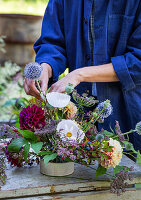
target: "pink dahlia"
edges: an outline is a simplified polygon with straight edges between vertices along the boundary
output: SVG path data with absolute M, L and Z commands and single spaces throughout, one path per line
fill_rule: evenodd
M 44 112 L 41 107 L 39 107 L 34 104 L 34 105 L 31 106 L 33 107 L 28 106 L 21 111 L 19 119 L 20 126 L 21 130 L 27 130 L 34 131 L 35 129 L 39 129 L 44 127 L 45 125 L 45 119 Z

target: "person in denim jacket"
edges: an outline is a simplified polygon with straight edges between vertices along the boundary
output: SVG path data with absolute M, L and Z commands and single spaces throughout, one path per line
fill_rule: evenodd
M 55 0 L 50 0 L 44 15 L 41 34 L 40 38 L 35 42 L 34 47 L 36 54 L 36 61 L 43 66 L 43 75 L 41 81 L 41 86 L 43 91 L 47 90 L 48 81 L 51 77 L 55 82 L 51 87 L 51 91 L 64 92 L 67 84 L 72 83 L 80 94 L 89 89 L 90 94 L 95 95 L 100 102 L 107 99 L 111 100 L 113 111 L 112 115 L 105 120 L 104 124 L 99 124 L 99 131 L 102 127 L 105 129 L 110 130 L 110 126 L 113 128 L 115 124 L 115 120 L 119 121 L 122 132 L 129 131 L 130 129 L 134 129 L 137 122 L 141 121 L 141 0 Z M 24 83 L 25 92 L 40 99 L 40 95 L 33 81 L 26 79 Z M 130 136 L 130 140 L 134 145 L 135 149 L 141 149 L 141 136 L 135 133 Z M 67 68 L 69 68 L 69 74 L 58 82 L 58 76 Z

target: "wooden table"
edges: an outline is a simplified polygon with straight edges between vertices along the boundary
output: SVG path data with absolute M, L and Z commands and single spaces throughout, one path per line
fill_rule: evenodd
M 78 200 L 141 200 L 141 167 L 136 164 L 128 158 L 124 156 L 121 163 L 122 165 L 134 166 L 135 170 L 133 173 L 135 175 L 135 179 L 129 184 L 130 188 L 118 198 L 115 194 L 110 193 L 110 176 L 104 175 L 96 179 L 95 171 L 94 170 L 78 164 L 75 164 L 75 171 L 72 175 L 65 177 L 50 177 L 40 174 L 40 170 L 38 166 L 19 168 L 12 168 L 8 166 L 6 171 L 7 175 L 7 180 L 5 185 L 1 187 L 0 195 L 0 199 L 4 199 L 4 200 L 8 199 L 29 200 L 53 200 L 57 199 L 62 200 L 69 200 L 73 199 Z M 112 174 L 112 169 L 107 172 Z

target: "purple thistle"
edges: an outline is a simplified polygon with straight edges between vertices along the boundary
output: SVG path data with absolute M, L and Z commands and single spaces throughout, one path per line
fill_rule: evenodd
M 26 78 L 34 80 L 39 78 L 40 77 L 43 70 L 43 67 L 39 64 L 36 62 L 32 62 L 26 65 L 24 70 L 24 74 Z

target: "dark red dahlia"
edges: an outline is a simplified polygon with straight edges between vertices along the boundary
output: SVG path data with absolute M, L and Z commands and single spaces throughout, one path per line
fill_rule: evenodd
M 41 107 L 39 107 L 34 104 L 34 105 L 31 106 L 33 107 L 28 106 L 21 111 L 19 119 L 20 126 L 21 130 L 27 130 L 34 131 L 35 129 L 39 129 L 44 127 L 45 125 L 45 119 L 44 112 Z

